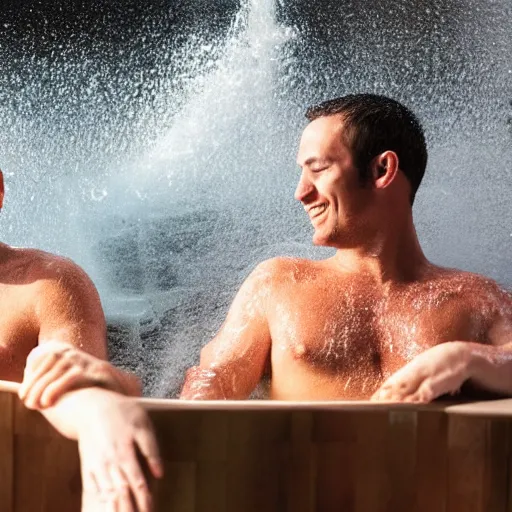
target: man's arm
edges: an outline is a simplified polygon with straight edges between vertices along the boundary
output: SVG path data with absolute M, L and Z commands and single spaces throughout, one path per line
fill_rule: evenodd
M 39 345 L 29 356 L 20 395 L 27 407 L 50 406 L 66 391 L 91 386 L 99 386 L 130 395 L 140 396 L 141 392 L 140 383 L 135 376 L 116 368 L 107 362 L 106 323 L 99 296 L 91 280 L 82 269 L 69 260 L 58 257 L 51 265 L 50 270 L 45 278 L 40 280 L 37 296 L 36 313 L 39 326 Z
M 158 478 L 163 475 L 163 467 L 151 423 L 145 411 L 136 400 L 109 391 L 96 388 L 89 388 L 68 393 L 57 402 L 54 406 L 41 411 L 51 424 L 64 436 L 78 441 L 80 456 L 83 492 L 82 511 L 95 512 L 104 508 L 106 503 L 114 510 L 122 510 L 128 512 L 149 512 L 151 508 L 151 497 L 147 483 L 137 458 L 137 452 L 140 452 L 153 475 Z M 133 507 L 132 496 L 137 507 Z
M 215 338 L 202 349 L 199 365 L 188 370 L 181 395 L 182 399 L 198 400 L 215 399 L 243 399 L 248 397 L 261 379 L 267 361 L 270 355 L 271 339 L 267 316 L 273 278 L 273 262 L 270 260 L 259 265 L 242 285 L 231 306 L 224 324 Z
M 484 345 L 473 343 L 467 343 L 467 349 L 470 355 L 468 364 L 470 377 L 470 381 L 478 387 L 485 390 L 502 394 L 512 396 L 512 296 L 508 293 L 501 302 L 499 308 L 494 317 L 489 333 L 489 345 Z
M 89 354 L 103 360 L 107 360 L 106 331 L 106 323 L 99 295 L 92 281 L 84 271 L 70 260 L 56 256 L 53 265 L 48 265 L 49 269 L 44 279 L 40 279 L 38 286 L 36 312 L 39 329 L 39 344 L 43 344 L 49 341 L 59 341 L 71 344 Z
M 512 396 L 512 295 L 506 291 L 497 289 L 490 293 L 485 305 L 489 309 L 488 344 L 483 344 L 470 341 L 450 341 L 433 347 L 422 353 L 386 380 L 373 396 L 372 400 L 381 401 L 429 402 L 445 394 L 458 392 L 466 380 L 486 391 Z

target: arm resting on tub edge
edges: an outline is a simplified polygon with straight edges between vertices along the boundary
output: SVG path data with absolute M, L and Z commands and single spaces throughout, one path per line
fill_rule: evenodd
M 485 390 L 499 393 L 508 396 L 512 396 L 512 343 L 498 347 L 494 346 L 483 345 L 475 343 L 468 343 L 467 348 L 470 353 L 469 371 L 470 377 L 470 381 L 479 387 Z
M 55 406 L 40 411 L 54 427 L 64 436 L 78 441 L 83 487 L 83 502 L 92 503 L 87 510 L 96 510 L 94 503 L 102 503 L 106 500 L 116 505 L 115 510 L 131 510 L 131 495 L 137 504 L 139 512 L 148 512 L 151 508 L 151 496 L 144 474 L 137 457 L 137 453 L 141 454 L 153 476 L 160 478 L 164 473 L 152 425 L 146 412 L 136 399 L 98 388 L 89 388 L 71 392 L 63 396 Z

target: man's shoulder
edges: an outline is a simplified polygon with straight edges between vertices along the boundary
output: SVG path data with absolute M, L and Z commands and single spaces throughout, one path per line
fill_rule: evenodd
M 495 289 L 500 288 L 500 285 L 493 279 L 482 274 L 477 273 L 454 268 L 438 267 L 440 278 L 449 282 L 459 282 L 468 286 L 473 286 L 488 289 Z
M 284 283 L 288 284 L 291 282 L 296 283 L 301 281 L 304 277 L 309 275 L 314 271 L 318 271 L 321 262 L 318 261 L 292 257 L 276 257 L 264 261 L 258 264 L 251 274 L 251 278 L 260 280 L 269 281 L 275 284 Z
M 255 270 L 257 271 L 278 272 L 289 270 L 289 271 L 296 270 L 304 270 L 311 269 L 317 266 L 319 262 L 314 260 L 310 260 L 302 258 L 280 256 L 265 260 L 258 264 Z
M 38 249 L 28 248 L 12 248 L 12 253 L 11 257 L 13 264 L 18 270 L 19 280 L 42 288 L 55 287 L 68 289 L 75 287 L 89 286 L 90 280 L 85 271 L 77 264 L 69 258 Z
M 512 295 L 510 291 L 493 279 L 487 276 L 473 272 L 465 271 L 458 269 L 444 268 L 440 268 L 439 277 L 442 285 L 446 286 L 448 290 L 455 289 L 469 298 L 476 299 L 480 297 L 484 299 L 512 300 Z

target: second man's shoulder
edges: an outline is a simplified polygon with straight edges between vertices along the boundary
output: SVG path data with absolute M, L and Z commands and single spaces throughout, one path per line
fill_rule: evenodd
M 251 279 L 262 282 L 283 283 L 298 282 L 312 273 L 317 271 L 318 262 L 316 261 L 292 257 L 276 257 L 264 261 L 258 264 L 250 275 Z
M 30 272 L 33 274 L 34 279 L 49 282 L 58 282 L 72 286 L 74 285 L 83 286 L 85 282 L 90 282 L 90 278 L 87 274 L 79 265 L 69 258 L 40 250 L 34 249 L 25 249 L 25 256 L 29 263 Z
M 24 259 L 25 278 L 34 288 L 34 293 L 46 302 L 54 299 L 58 301 L 91 300 L 95 303 L 100 303 L 96 288 L 87 273 L 76 263 L 69 258 L 36 249 L 20 249 L 20 259 Z

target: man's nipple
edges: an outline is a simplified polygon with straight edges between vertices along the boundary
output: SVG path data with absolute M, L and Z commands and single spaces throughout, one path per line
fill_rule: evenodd
M 301 343 L 298 344 L 293 347 L 293 354 L 296 359 L 302 359 L 305 355 L 307 351 L 305 345 Z

